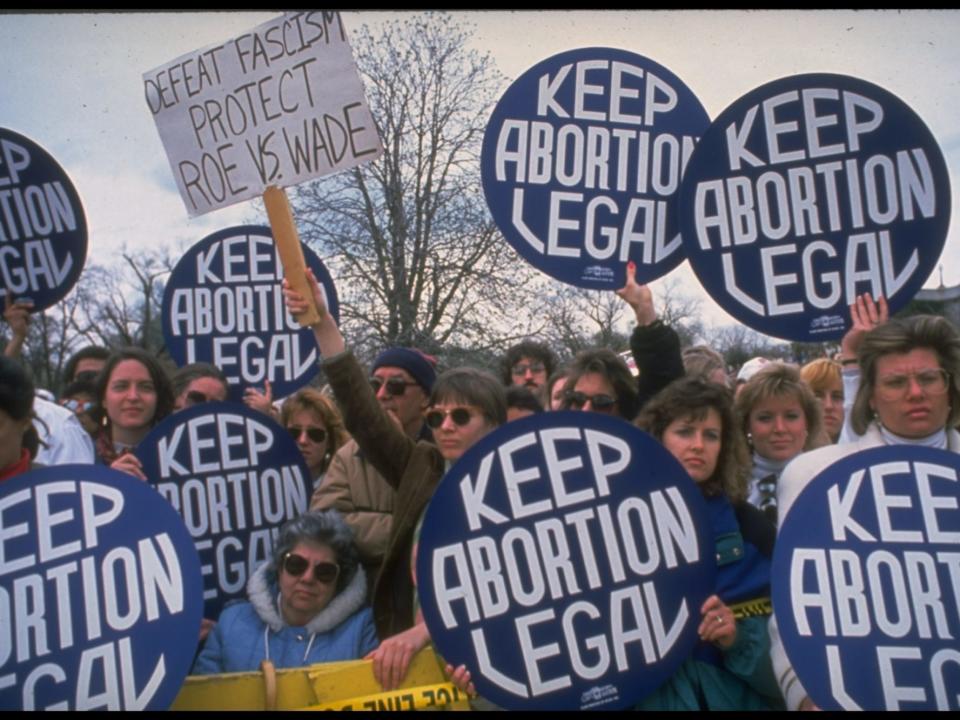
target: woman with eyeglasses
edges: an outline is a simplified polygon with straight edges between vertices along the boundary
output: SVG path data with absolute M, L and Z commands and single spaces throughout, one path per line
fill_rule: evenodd
M 319 391 L 312 388 L 303 388 L 285 400 L 280 411 L 280 423 L 295 440 L 298 448 L 302 454 L 312 477 L 314 487 L 320 483 L 333 455 L 349 438 L 338 410 L 333 402 Z
M 780 479 L 778 494 L 781 525 L 795 499 L 807 484 L 825 468 L 844 457 L 872 447 L 899 445 L 914 445 L 960 452 L 960 434 L 955 429 L 960 419 L 960 334 L 947 319 L 939 316 L 917 315 L 881 323 L 865 334 L 857 352 L 861 375 L 860 384 L 851 409 L 850 420 L 854 430 L 861 437 L 853 442 L 827 446 L 800 456 L 786 468 Z M 789 709 L 806 709 L 815 707 L 788 663 L 773 619 L 770 627 L 774 668 Z
M 153 427 L 172 412 L 174 404 L 173 390 L 167 373 L 154 356 L 141 348 L 127 347 L 112 353 L 98 376 L 97 383 L 97 404 L 93 412 L 102 427 L 95 440 L 97 461 L 142 479 L 146 479 L 139 461 L 132 452 Z
M 646 404 L 635 424 L 652 435 L 676 458 L 699 487 L 705 499 L 717 551 L 718 573 L 715 591 L 699 609 L 701 617 L 699 631 L 701 642 L 671 679 L 639 705 L 645 710 L 743 710 L 782 709 L 782 702 L 770 668 L 766 615 L 749 613 L 743 610 L 769 598 L 770 567 L 776 528 L 759 510 L 746 502 L 748 454 L 733 414 L 731 391 L 703 377 L 688 376 L 672 382 Z
M 382 643 L 369 657 L 373 660 L 374 675 L 386 690 L 399 686 L 415 654 L 429 642 L 429 635 L 417 609 L 412 567 L 416 527 L 436 487 L 448 467 L 481 438 L 506 420 L 505 389 L 495 377 L 473 368 L 460 368 L 441 374 L 434 383 L 425 416 L 436 443 L 411 439 L 380 405 L 359 362 L 354 357 L 324 303 L 322 293 L 313 274 L 308 269 L 307 278 L 320 319 L 312 326 L 328 380 L 344 416 L 346 427 L 374 467 L 397 492 L 390 540 L 374 586 L 373 614 Z M 284 280 L 284 293 L 288 310 L 296 317 L 308 308 L 307 300 Z
M 365 607 L 366 578 L 359 561 L 350 530 L 335 510 L 308 512 L 287 522 L 279 531 L 271 559 L 256 570 L 247 583 L 247 601 L 229 604 L 222 612 L 219 621 L 209 635 L 193 667 L 194 675 L 258 670 L 262 660 L 270 660 L 276 668 L 288 668 L 320 663 L 360 659 L 378 645 L 371 610 Z

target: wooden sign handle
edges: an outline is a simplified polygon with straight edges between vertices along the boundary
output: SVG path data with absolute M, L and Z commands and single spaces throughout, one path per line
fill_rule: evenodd
M 299 316 L 298 320 L 301 326 L 311 326 L 321 319 L 306 277 L 306 266 L 299 237 L 288 199 L 284 189 L 276 186 L 268 186 L 264 192 L 263 197 L 273 236 L 284 271 L 284 275 L 291 287 L 305 297 L 309 304 L 308 310 Z

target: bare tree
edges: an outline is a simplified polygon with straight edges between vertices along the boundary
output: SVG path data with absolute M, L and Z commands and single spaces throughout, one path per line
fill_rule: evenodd
M 292 189 L 291 196 L 302 238 L 316 249 L 333 271 L 341 301 L 341 320 L 353 346 L 368 351 L 388 345 L 415 345 L 433 353 L 442 353 L 446 345 L 487 349 L 501 345 L 525 301 L 531 271 L 500 235 L 486 207 L 480 182 L 479 153 L 486 120 L 504 82 L 488 54 L 482 55 L 468 48 L 471 31 L 444 14 L 427 13 L 388 23 L 377 36 L 365 25 L 353 35 L 353 49 L 385 152 L 380 158 L 355 169 Z

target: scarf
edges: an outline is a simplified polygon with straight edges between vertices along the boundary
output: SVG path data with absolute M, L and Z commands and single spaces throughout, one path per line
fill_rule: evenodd
M 777 481 L 788 460 L 779 461 L 766 458 L 759 455 L 754 451 L 752 455 L 752 464 L 750 488 L 748 497 L 748 501 L 763 511 L 772 522 L 777 523 Z

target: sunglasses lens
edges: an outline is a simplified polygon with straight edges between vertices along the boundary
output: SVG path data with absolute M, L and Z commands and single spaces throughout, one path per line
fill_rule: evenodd
M 307 434 L 310 440 L 315 443 L 319 443 L 323 442 L 326 438 L 326 433 L 324 429 L 320 428 L 307 428 Z
M 438 428 L 442 425 L 444 418 L 444 414 L 440 412 L 435 411 L 427 414 L 425 419 L 429 427 L 434 429 Z
M 297 577 L 302 576 L 309 566 L 308 560 L 302 556 L 294 554 L 287 554 L 284 560 L 284 570 L 289 574 Z
M 189 391 L 186 395 L 186 405 L 189 406 L 205 403 L 209 400 L 204 394 L 198 391 Z
M 567 406 L 573 408 L 580 409 L 586 404 L 587 398 L 583 393 L 577 392 L 571 392 L 566 395 Z
M 337 565 L 332 563 L 320 563 L 314 567 L 314 575 L 317 581 L 323 583 L 332 583 L 337 577 L 339 569 Z
M 601 394 L 593 397 L 592 400 L 593 406 L 598 410 L 608 410 L 612 408 L 615 403 L 615 399 L 610 396 Z
M 407 384 L 405 381 L 400 378 L 389 378 L 386 383 L 388 393 L 394 396 L 402 396 L 405 392 Z
M 372 389 L 375 394 L 379 393 L 379 391 L 383 384 L 383 381 L 379 378 L 373 377 L 369 379 L 369 381 Z
M 455 424 L 459 426 L 465 426 L 470 422 L 471 416 L 469 410 L 462 408 L 456 408 L 451 412 L 451 416 Z

